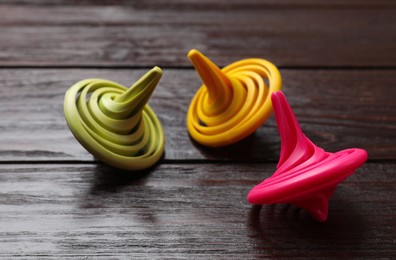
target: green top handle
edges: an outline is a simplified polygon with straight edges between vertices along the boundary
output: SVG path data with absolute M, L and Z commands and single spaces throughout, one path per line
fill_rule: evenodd
M 141 170 L 151 167 L 160 159 L 164 151 L 165 140 L 162 126 L 154 112 L 147 104 L 162 75 L 162 70 L 158 67 L 154 67 L 129 88 L 112 81 L 100 79 L 85 79 L 74 84 L 66 93 L 64 103 L 64 114 L 70 129 L 78 141 L 92 154 L 101 161 L 114 167 L 126 170 Z

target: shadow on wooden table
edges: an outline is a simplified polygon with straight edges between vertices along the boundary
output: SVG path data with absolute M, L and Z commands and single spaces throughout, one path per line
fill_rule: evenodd
M 367 223 L 357 209 L 349 202 L 335 195 L 330 204 L 329 212 L 329 216 L 326 222 L 320 223 L 314 221 L 308 213 L 304 210 L 288 204 L 282 204 L 262 206 L 256 205 L 252 207 L 248 215 L 248 220 L 247 224 L 249 231 L 249 237 L 253 239 L 258 250 L 265 249 L 280 249 L 285 250 L 280 256 L 292 256 L 297 250 L 310 248 L 310 252 L 306 252 L 306 256 L 314 256 L 321 251 L 325 250 L 329 252 L 333 251 L 335 255 L 338 250 L 346 249 L 351 250 L 364 250 L 365 231 L 368 227 Z M 331 204 L 337 204 L 337 210 L 332 211 Z M 290 249 L 289 253 L 286 249 Z M 346 209 L 341 211 L 340 209 Z
M 92 186 L 89 192 L 94 194 L 106 192 L 117 192 L 120 188 L 132 185 L 144 185 L 148 179 L 146 177 L 158 167 L 158 163 L 147 169 L 133 172 L 119 169 L 109 166 L 102 164 L 96 166 L 94 173 L 94 178 L 92 181 Z
M 203 155 L 208 159 L 224 161 L 252 162 L 257 161 L 264 161 L 268 162 L 268 159 L 273 160 L 278 157 L 279 153 L 279 142 L 274 142 L 274 140 L 270 140 L 267 136 L 263 136 L 255 132 L 243 140 L 236 143 L 227 146 L 219 147 L 207 147 L 200 144 L 193 139 L 189 136 L 191 142 L 196 149 Z

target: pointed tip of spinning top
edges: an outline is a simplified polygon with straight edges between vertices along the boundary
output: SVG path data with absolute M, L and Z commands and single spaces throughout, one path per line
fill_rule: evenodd
M 196 49 L 191 49 L 187 55 L 190 60 L 195 68 L 201 79 L 204 84 L 207 88 L 211 99 L 216 99 L 217 95 L 218 96 L 224 97 L 223 92 L 227 90 L 231 84 L 225 73 L 221 71 L 221 69 L 212 61 Z
M 161 68 L 157 66 L 153 67 L 148 73 L 154 74 L 152 75 L 155 77 L 161 77 L 163 73 Z
M 281 147 L 280 158 L 278 164 L 278 168 L 282 165 L 287 161 L 291 163 L 295 161 L 299 161 L 301 157 L 306 157 L 312 150 L 313 145 L 311 141 L 306 137 L 301 128 L 283 92 L 281 91 L 277 91 L 271 94 L 271 99 L 275 117 L 281 141 Z M 290 158 L 293 153 L 295 154 Z M 301 153 L 296 153 L 298 151 Z
M 203 56 L 203 54 L 197 50 L 195 49 L 191 49 L 188 53 L 187 55 L 190 60 L 193 59 L 194 59 L 198 56 Z
M 132 97 L 137 95 L 146 96 L 145 92 L 150 94 L 148 95 L 151 96 L 151 94 L 157 85 L 159 81 L 162 76 L 162 70 L 160 67 L 156 66 L 146 73 L 134 84 L 124 93 L 121 95 L 117 96 L 114 100 L 121 103 L 128 101 L 126 100 L 131 100 Z M 149 97 L 145 97 L 147 103 Z
M 290 133 L 292 128 L 294 134 L 301 134 L 302 131 L 296 118 L 294 113 L 291 108 L 283 92 L 281 91 L 276 91 L 272 93 L 271 98 L 273 108 L 275 117 L 281 137 L 287 138 L 289 131 Z M 282 134 L 283 130 L 287 130 L 288 133 L 284 135 Z
M 135 85 L 139 85 L 140 84 L 146 87 L 147 88 L 155 88 L 159 81 L 162 76 L 163 73 L 161 68 L 157 66 L 155 66 L 145 74 L 137 81 Z
M 187 57 L 188 57 L 200 76 L 201 76 L 202 80 L 204 80 L 205 76 L 206 75 L 216 69 L 220 70 L 212 61 L 196 49 L 193 49 L 188 52 Z M 222 73 L 221 71 L 219 72 Z
M 220 74 L 224 74 L 219 68 L 216 64 L 203 54 L 197 50 L 193 49 L 188 52 L 187 56 L 197 70 L 200 75 L 201 76 L 202 76 L 201 72 L 209 72 L 214 71 L 219 73 Z
M 285 112 L 284 108 L 290 108 L 290 107 L 284 94 L 282 91 L 279 90 L 272 93 L 271 98 L 272 104 L 274 109 L 274 113 L 278 113 L 276 114 L 280 115 L 280 113 L 288 113 L 289 115 L 289 111 L 287 109 Z
M 271 96 L 271 100 L 275 101 L 281 99 L 281 98 L 285 99 L 285 96 L 283 92 L 281 91 L 276 91 L 274 92 L 273 92 Z
M 137 85 L 142 85 L 143 89 L 143 92 L 150 92 L 151 92 L 151 94 L 158 84 L 163 74 L 161 67 L 155 66 L 138 80 Z

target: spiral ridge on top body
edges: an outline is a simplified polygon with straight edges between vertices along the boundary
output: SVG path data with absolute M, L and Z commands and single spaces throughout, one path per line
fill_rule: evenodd
M 64 103 L 64 114 L 70 129 L 78 141 L 92 154 L 101 161 L 117 168 L 128 170 L 142 170 L 155 164 L 161 157 L 163 153 L 165 140 L 161 124 L 154 112 L 147 104 L 149 99 L 162 75 L 162 71 L 159 67 L 155 67 L 134 84 L 129 89 L 115 82 L 102 79 L 86 79 L 76 83 L 66 92 Z
M 199 89 L 192 100 L 187 115 L 187 124 L 188 130 L 192 138 L 203 145 L 215 147 L 228 145 L 238 142 L 254 132 L 258 127 L 262 125 L 272 112 L 272 107 L 270 97 L 273 92 L 281 89 L 282 83 L 280 74 L 277 67 L 267 60 L 255 58 L 240 60 L 229 65 L 220 70 L 214 63 L 198 51 L 193 49 L 188 53 L 188 57 L 193 64 L 204 84 Z

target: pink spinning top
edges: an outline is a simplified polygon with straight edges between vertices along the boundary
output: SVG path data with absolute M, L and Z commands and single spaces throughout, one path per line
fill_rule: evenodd
M 328 211 L 328 202 L 337 185 L 350 175 L 367 160 L 367 153 L 364 149 L 354 148 L 348 149 L 333 153 L 327 152 L 313 144 L 303 133 L 284 95 L 280 90 L 272 94 L 271 98 L 278 129 L 281 139 L 281 151 L 277 169 L 273 175 L 262 182 L 251 190 L 248 195 L 248 202 L 254 204 L 264 204 L 289 203 L 305 209 L 319 222 L 323 222 L 327 219 Z

